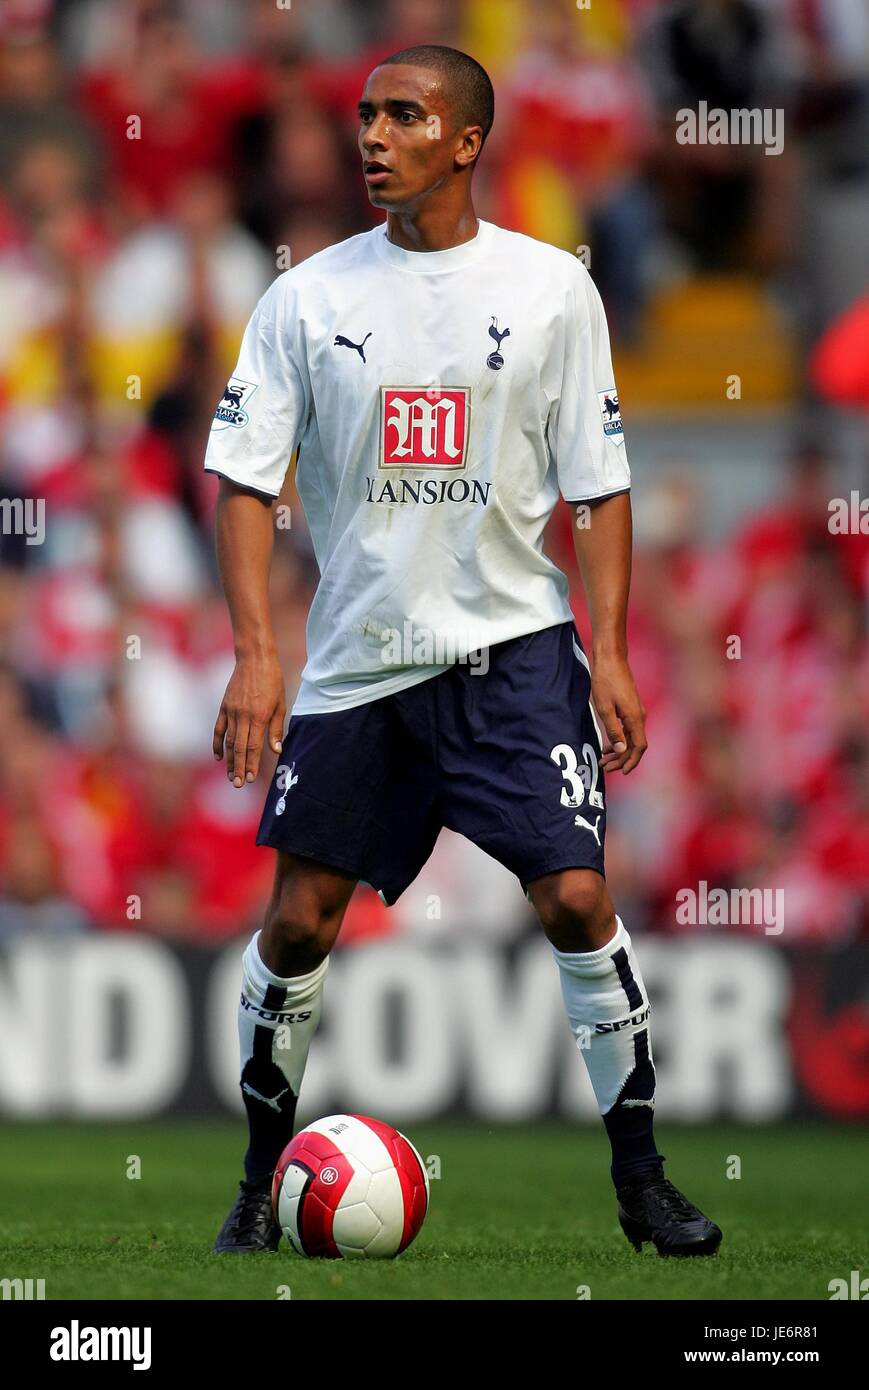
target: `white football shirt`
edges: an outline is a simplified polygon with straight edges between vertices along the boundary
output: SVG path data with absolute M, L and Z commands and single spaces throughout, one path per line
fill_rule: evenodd
M 298 451 L 296 481 L 321 575 L 306 624 L 307 658 L 293 714 L 349 708 L 428 679 L 485 647 L 571 619 L 566 577 L 542 552 L 543 531 L 560 493 L 569 501 L 591 500 L 629 489 L 630 481 L 604 311 L 596 288 L 582 263 L 564 251 L 480 219 L 476 236 L 462 245 L 436 252 L 409 252 L 388 241 L 385 224 L 328 248 L 279 276 L 261 298 L 245 332 L 237 365 L 215 414 L 204 466 L 243 486 L 278 497 L 295 447 Z

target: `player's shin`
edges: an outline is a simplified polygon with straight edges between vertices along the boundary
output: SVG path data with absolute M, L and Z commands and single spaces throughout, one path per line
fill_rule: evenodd
M 612 1148 L 611 1178 L 617 1187 L 644 1173 L 660 1170 L 662 1162 L 653 1137 L 655 1077 L 650 1037 L 649 1001 L 630 938 L 620 919 L 616 917 L 616 934 L 603 948 L 587 953 L 553 952 L 559 967 L 563 997 L 570 1026 L 585 1062 Z
M 238 1018 L 241 1061 L 241 1089 L 249 1124 L 249 1144 L 244 1161 L 246 1180 L 255 1181 L 270 1177 L 282 1150 L 292 1137 L 297 1102 L 310 1044 L 319 1021 L 324 980 L 328 966 L 328 956 L 315 970 L 305 975 L 283 978 L 274 975 L 260 958 L 257 932 L 249 943 L 243 956 L 243 976 Z

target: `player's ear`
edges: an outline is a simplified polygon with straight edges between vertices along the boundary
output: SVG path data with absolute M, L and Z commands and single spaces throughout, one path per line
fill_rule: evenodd
M 475 162 L 481 149 L 483 137 L 481 126 L 471 126 L 464 129 L 460 136 L 458 146 L 455 155 L 455 162 L 461 167 L 467 167 Z

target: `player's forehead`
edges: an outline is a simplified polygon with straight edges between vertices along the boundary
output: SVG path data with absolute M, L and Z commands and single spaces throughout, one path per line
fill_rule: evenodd
M 444 77 L 437 69 L 413 64 L 385 64 L 374 69 L 368 76 L 360 98 L 360 104 L 379 109 L 398 106 L 403 102 L 416 103 L 429 112 L 442 113 L 447 108 L 448 94 Z

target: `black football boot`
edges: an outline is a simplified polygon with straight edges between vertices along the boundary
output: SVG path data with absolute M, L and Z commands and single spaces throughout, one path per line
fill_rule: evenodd
M 281 1238 L 281 1230 L 274 1218 L 271 1195 L 272 1179 L 268 1177 L 258 1181 L 241 1181 L 236 1199 L 215 1241 L 213 1248 L 214 1253 L 255 1253 L 261 1251 L 273 1251 L 277 1249 Z
M 695 1256 L 716 1254 L 722 1238 L 722 1231 L 695 1206 L 661 1173 L 650 1173 L 616 1188 L 619 1222 L 626 1236 L 637 1251 L 641 1250 L 643 1242 L 652 1241 L 660 1256 Z

